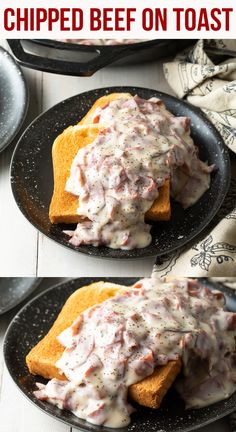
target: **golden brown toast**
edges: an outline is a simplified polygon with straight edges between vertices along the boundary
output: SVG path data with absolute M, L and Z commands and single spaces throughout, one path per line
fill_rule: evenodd
M 26 358 L 26 362 L 30 372 L 35 375 L 39 375 L 49 379 L 53 378 L 66 379 L 59 371 L 55 365 L 57 361 L 62 355 L 64 348 L 58 341 L 57 338 L 62 331 L 71 326 L 75 319 L 84 311 L 93 305 L 98 304 L 110 298 L 123 290 L 122 286 L 104 282 L 97 282 L 82 288 L 74 292 L 66 302 L 56 320 L 46 336 L 30 351 Z M 138 383 L 132 385 L 129 389 L 129 395 L 133 400 L 142 405 L 153 408 L 158 408 L 164 396 L 173 383 L 181 368 L 181 359 L 169 362 L 166 366 L 158 367 L 152 375 Z
M 157 367 L 151 375 L 139 382 L 130 386 L 129 390 L 129 394 L 130 398 L 139 404 L 147 407 L 155 409 L 159 408 L 163 399 L 167 392 L 170 388 L 181 370 L 182 364 L 181 359 L 175 361 L 171 361 L 166 365 L 161 367 Z
M 81 125 L 89 125 L 93 123 L 94 123 L 93 117 L 95 112 L 97 108 L 101 108 L 105 106 L 111 102 L 119 98 L 129 99 L 133 96 L 129 93 L 112 93 L 107 95 L 106 95 L 96 100 L 92 107 L 91 108 L 88 112 L 78 124 Z
M 103 126 L 98 124 L 90 125 L 70 126 L 58 136 L 54 142 L 52 150 L 52 154 L 54 177 L 54 190 L 49 211 L 49 216 L 51 223 L 77 223 L 82 220 L 82 217 L 77 214 L 78 202 L 78 197 L 70 193 L 65 191 L 66 182 L 69 177 L 72 163 L 79 149 L 84 147 L 94 141 L 98 134 L 103 128 Z M 153 221 L 164 221 L 169 220 L 171 215 L 170 198 L 170 184 L 169 180 L 159 189 L 159 195 L 151 207 L 146 214 L 146 219 Z
M 72 163 L 79 149 L 93 142 L 99 132 L 104 127 L 97 125 L 88 126 L 70 126 L 59 135 L 54 142 L 52 150 L 52 154 L 54 178 L 54 189 L 49 211 L 49 216 L 51 223 L 77 223 L 83 219 L 82 217 L 77 214 L 78 202 L 78 197 L 70 193 L 65 191 L 66 182 L 70 175 L 70 171 Z

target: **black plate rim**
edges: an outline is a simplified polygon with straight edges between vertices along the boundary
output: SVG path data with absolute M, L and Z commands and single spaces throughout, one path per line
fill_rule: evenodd
M 201 110 L 200 108 L 196 107 L 185 101 L 161 91 L 143 87 L 133 86 L 112 86 L 110 87 L 104 87 L 86 91 L 72 96 L 68 98 L 64 99 L 47 110 L 38 115 L 27 127 L 22 134 L 19 139 L 12 155 L 10 167 L 11 189 L 16 203 L 18 207 L 27 220 L 40 232 L 53 241 L 67 249 L 68 249 L 80 254 L 98 259 L 115 260 L 127 260 L 131 261 L 160 256 L 164 254 L 168 254 L 192 241 L 195 237 L 201 233 L 211 221 L 220 208 L 225 198 L 230 186 L 231 168 L 229 153 L 227 146 L 224 143 L 223 139 L 213 124 Z M 90 94 L 97 91 L 109 92 L 122 91 L 128 91 L 132 88 L 136 90 L 147 91 L 157 93 L 162 98 L 163 96 L 173 102 L 177 102 L 183 106 L 187 107 L 191 111 L 202 119 L 209 128 L 214 131 L 214 134 L 218 137 L 217 140 L 220 150 L 224 153 L 224 161 L 228 174 L 227 178 L 225 180 L 225 186 L 224 191 L 217 195 L 216 200 L 218 204 L 213 209 L 211 208 L 209 212 L 208 218 L 202 221 L 197 232 L 189 235 L 188 238 L 184 238 L 179 246 L 171 247 L 163 252 L 155 251 L 156 252 L 147 251 L 141 256 L 135 257 L 127 255 L 115 257 L 111 256 L 105 256 L 102 254 L 96 255 L 89 253 L 81 246 L 77 248 L 69 243 L 65 244 L 61 239 L 56 239 L 51 232 L 45 233 L 43 229 L 28 216 L 27 212 L 23 206 L 17 192 L 17 188 L 13 180 L 14 176 L 14 160 L 21 143 L 21 141 L 31 128 L 39 120 L 46 114 L 48 114 L 56 108 L 65 103 L 69 103 L 73 99 L 86 94 Z
M 9 134 L 9 135 L 6 139 L 4 144 L 0 146 L 0 153 L 4 151 L 13 141 L 15 137 L 16 137 L 22 126 L 26 117 L 29 105 L 29 90 L 28 85 L 22 70 L 19 65 L 14 59 L 12 55 L 5 49 L 2 47 L 0 47 L 0 51 L 6 55 L 7 59 L 7 61 L 11 63 L 16 69 L 20 77 L 20 79 L 22 86 L 23 91 L 22 106 L 21 115 L 19 116 L 17 125 L 13 133 Z
M 12 319 L 6 331 L 3 342 L 3 354 L 6 367 L 11 378 L 22 395 L 38 409 L 55 420 L 59 421 L 76 429 L 76 426 L 58 415 L 46 410 L 41 406 L 40 406 L 24 392 L 23 388 L 20 387 L 17 379 L 12 372 L 7 359 L 7 343 L 8 337 L 15 323 L 26 308 L 30 307 L 34 303 L 41 297 L 48 293 L 61 287 L 73 281 L 73 283 L 91 280 L 90 283 L 103 280 L 105 282 L 113 281 L 117 284 L 119 279 L 130 281 L 132 280 L 132 284 L 141 278 L 139 277 L 125 276 L 121 278 L 117 277 L 85 277 L 73 278 L 63 282 L 55 284 L 37 295 L 23 306 Z M 199 429 L 223 418 L 235 411 L 233 407 L 225 410 L 223 414 L 218 414 L 217 418 L 205 420 L 204 422 L 195 426 L 182 429 L 182 432 L 188 432 Z M 225 291 L 236 297 L 236 293 L 228 288 L 218 284 L 217 282 L 210 281 L 205 278 L 195 278 L 200 280 L 213 289 L 217 289 L 223 292 Z M 97 426 L 97 432 L 103 431 L 105 432 L 112 430 L 109 428 L 105 428 Z M 91 432 L 91 430 L 85 421 L 82 429 L 85 431 Z M 83 285 L 80 285 L 78 289 L 82 288 Z M 113 429 L 119 432 L 119 429 Z

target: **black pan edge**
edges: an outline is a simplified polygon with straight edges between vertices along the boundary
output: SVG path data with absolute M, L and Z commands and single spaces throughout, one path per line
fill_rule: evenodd
M 99 70 L 107 66 L 118 66 L 134 64 L 163 59 L 166 55 L 173 56 L 180 50 L 195 44 L 196 40 L 177 39 L 151 40 L 138 43 L 108 46 L 100 45 L 87 45 L 68 43 L 55 40 L 45 39 L 7 39 L 8 43 L 15 57 L 21 65 L 37 70 L 44 71 L 51 73 L 73 76 L 91 76 Z M 64 59 L 61 55 L 54 57 L 55 51 L 59 51 L 64 54 Z M 72 58 L 68 58 L 68 53 L 73 53 L 77 55 Z M 26 42 L 32 47 L 29 51 L 25 46 Z M 41 49 L 46 47 L 46 51 Z

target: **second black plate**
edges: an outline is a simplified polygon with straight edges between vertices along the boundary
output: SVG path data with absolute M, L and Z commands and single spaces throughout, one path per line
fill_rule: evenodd
M 51 108 L 36 119 L 27 129 L 20 139 L 13 156 L 11 171 L 12 190 L 16 201 L 19 207 L 28 220 L 45 235 L 64 246 L 82 253 L 100 258 L 131 259 L 162 255 L 170 252 L 184 245 L 200 233 L 211 220 L 224 200 L 228 188 L 230 177 L 230 166 L 228 153 L 222 139 L 212 124 L 199 109 L 166 94 L 154 90 L 135 87 L 110 87 L 86 92 L 65 100 Z M 152 227 L 152 243 L 146 248 L 129 251 L 115 250 L 105 247 L 82 246 L 78 247 L 69 244 L 68 237 L 63 233 L 63 229 L 74 229 L 68 225 L 51 225 L 48 216 L 48 212 L 53 190 L 53 175 L 51 153 L 53 141 L 67 126 L 76 124 L 87 112 L 92 105 L 99 97 L 114 92 L 129 92 L 133 95 L 137 94 L 146 99 L 153 97 L 160 97 L 172 113 L 177 116 L 186 116 L 191 118 L 191 126 L 192 136 L 199 149 L 200 158 L 210 164 L 216 164 L 217 170 L 212 174 L 211 187 L 197 203 L 186 211 L 178 204 L 172 201 L 172 217 L 169 222 L 159 223 L 154 223 Z
M 29 100 L 27 84 L 20 68 L 13 58 L 4 48 L 0 47 L 0 152 L 4 150 L 13 140 L 19 131 L 22 125 L 26 115 L 28 107 L 28 98 Z

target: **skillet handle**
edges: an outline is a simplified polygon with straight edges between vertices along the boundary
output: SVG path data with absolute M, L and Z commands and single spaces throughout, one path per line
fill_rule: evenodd
M 88 46 L 90 47 L 76 45 L 75 51 L 86 53 L 97 54 L 95 57 L 84 62 L 82 61 L 71 61 L 56 59 L 52 59 L 27 52 L 24 48 L 20 39 L 11 39 L 7 41 L 15 57 L 21 65 L 30 68 L 51 73 L 85 77 L 92 76 L 95 72 L 119 59 L 132 54 L 133 50 L 127 46 L 113 46 L 109 51 L 107 46 L 96 47 Z

